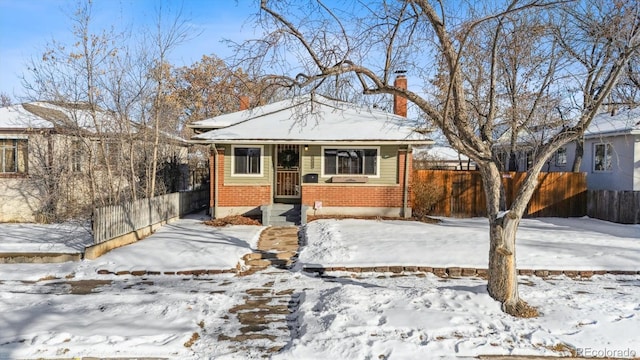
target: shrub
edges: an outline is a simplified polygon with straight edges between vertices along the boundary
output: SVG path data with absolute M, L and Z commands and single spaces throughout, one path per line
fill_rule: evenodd
M 416 218 L 422 218 L 428 216 L 434 208 L 437 203 L 443 198 L 444 190 L 432 182 L 426 182 L 416 181 L 413 185 L 412 189 L 413 195 L 413 206 L 412 210 L 413 214 Z

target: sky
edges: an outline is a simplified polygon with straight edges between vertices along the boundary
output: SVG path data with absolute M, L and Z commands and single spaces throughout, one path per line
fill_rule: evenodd
M 170 54 L 169 59 L 175 66 L 191 65 L 205 55 L 214 54 L 223 59 L 231 55 L 231 51 L 226 44 L 222 43 L 223 38 L 238 41 L 254 37 L 253 25 L 249 21 L 252 15 L 258 12 L 259 2 L 251 0 L 186 0 L 182 1 L 142 0 L 94 0 L 93 15 L 97 28 L 108 28 L 112 26 L 117 30 L 130 26 L 138 31 L 144 26 L 153 26 L 158 9 L 162 5 L 162 11 L 174 14 L 181 9 L 183 17 L 199 35 L 184 43 Z M 0 93 L 8 94 L 15 102 L 24 94 L 20 80 L 22 75 L 27 73 L 26 65 L 29 59 L 41 56 L 46 44 L 54 40 L 72 45 L 71 17 L 78 2 L 71 0 L 0 0 Z

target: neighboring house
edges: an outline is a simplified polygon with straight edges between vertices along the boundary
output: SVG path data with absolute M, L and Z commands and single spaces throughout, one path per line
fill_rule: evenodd
M 584 134 L 584 151 L 580 171 L 587 174 L 587 187 L 591 190 L 619 190 L 640 191 L 640 108 L 621 111 L 614 114 L 610 112 L 601 113 L 594 118 Z M 553 133 L 554 129 L 545 129 L 531 133 L 521 134 L 518 141 L 518 151 L 507 156 L 507 151 L 502 152 L 503 171 L 526 171 L 536 155 L 537 144 Z M 574 143 L 569 143 L 557 151 L 549 160 L 542 171 L 548 172 L 571 172 L 577 145 Z M 509 134 L 505 134 L 503 139 L 507 139 Z
M 640 191 L 640 108 L 617 112 L 614 116 L 609 112 L 597 115 L 585 133 L 584 140 L 584 155 L 580 170 L 587 173 L 587 183 L 588 189 L 597 190 L 617 190 Z M 569 144 L 566 151 L 570 155 L 569 159 L 573 159 L 572 155 L 575 151 L 575 144 Z
M 307 215 L 411 216 L 410 195 L 412 160 L 412 146 L 432 144 L 424 135 L 414 131 L 415 126 L 406 117 L 388 113 L 374 108 L 366 108 L 316 95 L 304 95 L 271 104 L 203 120 L 190 125 L 198 133 L 192 138 L 194 142 L 211 144 L 210 170 L 211 186 L 210 208 L 212 216 L 218 218 L 230 215 L 255 214 L 271 210 L 274 203 L 302 204 L 303 222 Z M 396 113 L 406 115 L 406 99 L 396 99 Z
M 458 152 L 454 149 L 448 146 L 431 146 L 415 148 L 413 159 L 415 169 L 450 170 L 476 170 L 476 164 L 465 155 Z
M 114 122 L 108 112 L 100 111 L 96 117 L 99 126 L 104 127 L 100 137 L 96 136 L 95 124 L 89 117 L 86 108 L 80 105 L 57 105 L 46 102 L 34 102 L 0 108 L 0 222 L 29 222 L 50 220 L 49 215 L 74 216 L 72 211 L 85 207 L 90 203 L 91 184 L 88 180 L 90 164 L 93 172 L 93 190 L 98 196 L 107 185 L 105 173 L 106 163 L 122 165 L 126 158 L 126 147 L 118 132 L 106 126 Z M 174 138 L 164 142 L 161 152 L 166 160 L 177 162 L 179 166 L 183 167 L 187 177 L 186 166 L 187 144 L 184 140 Z M 110 178 L 118 184 L 110 184 L 123 189 L 131 186 L 131 177 L 116 173 Z M 101 157 L 97 156 L 99 144 L 103 144 L 107 154 Z

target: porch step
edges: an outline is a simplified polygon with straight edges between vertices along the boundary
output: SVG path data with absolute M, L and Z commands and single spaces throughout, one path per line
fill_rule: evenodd
M 301 208 L 300 204 L 282 204 L 278 203 L 271 206 L 270 215 L 268 218 L 268 225 L 275 226 L 295 226 L 301 224 Z

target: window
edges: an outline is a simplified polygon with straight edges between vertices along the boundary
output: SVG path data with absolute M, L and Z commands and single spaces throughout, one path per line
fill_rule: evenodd
M 378 148 L 362 148 L 358 149 L 336 148 L 323 148 L 324 164 L 323 175 L 363 175 L 378 176 Z
M 608 172 L 612 170 L 612 146 L 609 144 L 594 144 L 594 161 L 593 172 Z
M 262 176 L 262 147 L 237 147 L 233 146 L 232 149 L 233 154 L 232 161 L 232 168 L 233 170 L 232 175 L 243 175 Z
M 27 173 L 27 159 L 28 153 L 27 140 L 15 139 L 0 139 L 0 173 Z
M 561 148 L 557 150 L 555 162 L 558 167 L 566 166 L 567 162 L 567 149 L 565 148 Z

